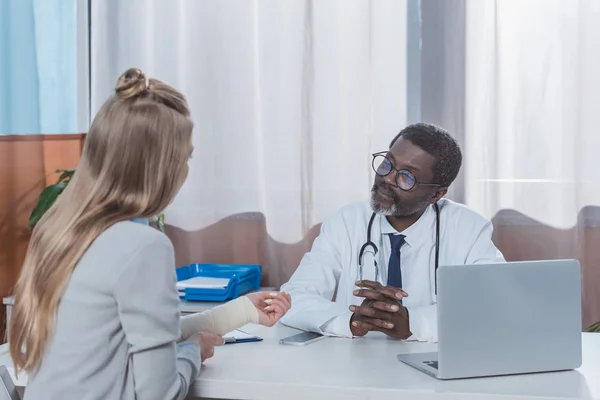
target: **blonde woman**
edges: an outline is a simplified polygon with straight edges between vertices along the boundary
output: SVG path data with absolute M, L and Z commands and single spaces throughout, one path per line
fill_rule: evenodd
M 34 230 L 23 268 L 15 290 L 16 300 L 10 326 L 10 353 L 17 369 L 29 373 L 25 399 L 65 400 L 76 399 L 183 399 L 203 360 L 211 356 L 215 346 L 223 343 L 222 334 L 249 322 L 273 326 L 290 307 L 289 295 L 282 293 L 257 293 L 242 297 L 212 311 L 179 319 L 173 247 L 168 238 L 144 222 L 158 214 L 169 205 L 187 177 L 189 160 L 193 149 L 191 142 L 193 125 L 184 95 L 158 80 L 147 80 L 139 69 L 129 69 L 119 78 L 115 92 L 100 109 L 89 130 L 81 160 L 72 181 L 53 207 L 43 217 Z

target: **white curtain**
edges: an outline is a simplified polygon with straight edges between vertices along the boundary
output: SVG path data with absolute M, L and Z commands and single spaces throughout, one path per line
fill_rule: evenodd
M 198 230 L 230 215 L 257 211 L 265 215 L 269 234 L 284 242 L 298 242 L 310 228 L 347 203 L 368 198 L 373 176 L 370 165 L 371 153 L 386 148 L 393 136 L 404 126 L 406 118 L 405 92 L 406 0 L 202 0 L 96 0 L 92 2 L 91 79 L 92 116 L 111 92 L 118 75 L 129 66 L 139 67 L 149 76 L 162 80 L 181 90 L 188 97 L 195 123 L 194 141 L 195 152 L 188 181 L 166 214 L 167 223 L 188 230 Z
M 569 1 L 565 0 L 468 0 L 466 23 L 466 203 L 491 218 L 501 209 L 513 209 L 554 228 L 572 228 L 577 222 L 578 214 L 582 207 L 600 204 L 600 182 L 598 170 L 598 150 L 600 146 L 600 72 L 600 2 L 596 0 Z

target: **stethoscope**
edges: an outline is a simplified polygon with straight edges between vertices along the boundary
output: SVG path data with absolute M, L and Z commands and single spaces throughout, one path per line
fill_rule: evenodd
M 358 262 L 359 272 L 359 280 L 362 280 L 363 274 L 363 260 L 364 254 L 370 247 L 374 257 L 375 281 L 379 282 L 379 269 L 376 257 L 379 250 L 376 244 L 371 239 L 372 225 L 377 214 L 373 212 L 368 223 L 367 234 L 367 241 L 362 246 L 359 252 Z M 438 204 L 434 202 L 434 207 L 436 215 L 436 229 L 435 252 L 435 269 L 434 273 L 435 277 L 435 292 L 437 295 L 437 271 L 439 264 L 439 248 L 440 242 L 439 238 L 440 234 L 440 210 Z

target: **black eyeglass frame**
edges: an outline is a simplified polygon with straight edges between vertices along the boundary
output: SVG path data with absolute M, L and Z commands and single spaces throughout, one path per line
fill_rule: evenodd
M 442 187 L 442 185 L 434 183 L 423 182 L 419 182 L 412 172 L 404 169 L 396 169 L 390 159 L 385 155 L 389 152 L 385 151 L 373 153 L 372 168 L 377 175 L 384 177 L 388 175 L 393 171 L 397 172 L 396 173 L 395 182 L 395 186 L 404 191 L 410 191 L 414 189 L 417 185 L 423 186 L 438 187 Z M 378 172 L 378 166 L 375 166 L 375 161 L 377 157 L 382 157 L 388 162 L 390 166 L 390 170 L 386 174 L 382 174 Z M 407 176 L 414 181 L 413 185 L 409 188 L 404 188 L 398 184 L 398 179 L 401 174 Z

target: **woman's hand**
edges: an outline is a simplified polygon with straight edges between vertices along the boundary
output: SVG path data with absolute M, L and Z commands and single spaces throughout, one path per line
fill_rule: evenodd
M 197 343 L 200 345 L 201 361 L 203 362 L 207 359 L 213 357 L 215 349 L 215 346 L 220 346 L 224 344 L 224 338 L 216 334 L 207 332 L 201 332 L 187 340 L 198 342 Z
M 288 293 L 282 292 L 256 292 L 247 295 L 257 309 L 259 316 L 259 324 L 264 326 L 271 327 L 277 323 L 287 312 L 291 306 L 291 297 Z

